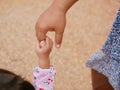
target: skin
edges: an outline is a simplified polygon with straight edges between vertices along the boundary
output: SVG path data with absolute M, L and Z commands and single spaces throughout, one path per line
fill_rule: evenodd
M 41 14 L 37 21 L 35 26 L 36 34 L 38 41 L 41 42 L 43 40 L 45 40 L 47 32 L 51 31 L 55 32 L 55 46 L 58 48 L 61 46 L 63 35 L 66 24 L 66 14 L 69 9 L 74 3 L 78 1 L 79 0 L 54 0 L 50 7 L 45 11 Z
M 49 69 L 50 67 L 50 59 L 49 55 L 52 49 L 53 45 L 53 41 L 48 37 L 45 38 L 47 39 L 38 43 L 35 50 L 37 55 L 39 59 L 39 67 L 43 69 Z

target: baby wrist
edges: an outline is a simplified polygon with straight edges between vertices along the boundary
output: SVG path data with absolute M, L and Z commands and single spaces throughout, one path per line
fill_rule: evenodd
M 39 67 L 44 69 L 48 69 L 50 66 L 50 59 L 46 57 L 46 58 L 39 59 Z

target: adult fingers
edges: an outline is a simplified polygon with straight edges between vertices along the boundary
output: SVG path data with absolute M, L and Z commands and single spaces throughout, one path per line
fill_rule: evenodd
M 60 48 L 62 41 L 63 36 L 63 32 L 57 32 L 56 30 L 55 37 L 55 44 L 56 48 Z
M 47 30 L 46 28 L 41 26 L 37 24 L 36 24 L 35 28 L 36 32 L 36 36 L 39 42 L 43 41 L 44 39 L 45 41 Z

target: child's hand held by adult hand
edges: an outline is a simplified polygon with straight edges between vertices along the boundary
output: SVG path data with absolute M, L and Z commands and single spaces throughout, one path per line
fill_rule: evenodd
M 46 40 L 42 41 L 41 42 L 37 44 L 36 49 L 37 50 L 35 50 L 37 55 L 39 59 L 39 66 L 42 68 L 49 68 L 50 64 L 50 57 L 49 56 L 53 46 L 53 41 L 48 37 L 46 37 Z
M 40 41 L 45 40 L 46 34 L 48 31 L 54 31 L 55 33 L 55 45 L 58 49 L 60 47 L 62 40 L 64 30 L 66 23 L 66 17 L 65 12 L 62 12 L 64 11 L 57 9 L 59 8 L 55 8 L 54 6 L 51 6 L 51 7 L 47 9 L 44 13 L 42 13 L 38 19 L 38 20 L 35 27 L 36 31 L 36 35 L 39 42 Z

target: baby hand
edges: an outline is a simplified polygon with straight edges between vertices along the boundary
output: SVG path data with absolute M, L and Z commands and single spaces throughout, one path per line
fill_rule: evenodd
M 36 53 L 39 58 L 39 66 L 42 68 L 49 68 L 50 66 L 50 62 L 49 55 L 52 49 L 53 45 L 53 41 L 48 37 L 46 37 L 46 40 L 42 41 L 41 42 L 37 44 L 36 51 Z

